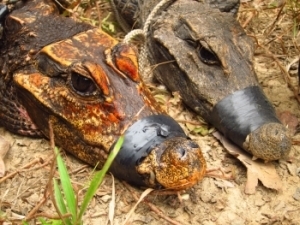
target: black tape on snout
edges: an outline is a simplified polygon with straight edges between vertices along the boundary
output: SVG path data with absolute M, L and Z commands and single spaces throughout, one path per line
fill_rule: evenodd
M 6 5 L 2 4 L 0 4 L 0 21 L 1 23 L 5 21 L 4 20 L 8 14 L 9 12 L 8 7 Z
M 234 143 L 243 148 L 243 144 L 247 136 L 253 131 L 257 129 L 261 126 L 265 124 L 273 122 L 276 123 L 280 123 L 277 117 L 274 109 L 269 101 L 266 97 L 261 88 L 257 86 L 252 86 L 241 90 L 237 91 L 230 95 L 226 97 L 216 104 L 212 111 L 212 118 L 211 123 L 228 138 L 234 142 Z
M 180 126 L 175 120 L 168 116 L 164 115 L 153 115 L 141 119 L 136 122 L 131 126 L 127 130 L 124 135 L 124 141 L 122 147 L 119 152 L 111 166 L 110 171 L 118 178 L 126 181 L 137 186 L 144 186 L 146 185 L 142 176 L 136 172 L 136 166 L 151 152 L 153 148 L 159 145 L 169 138 L 176 137 L 186 137 L 185 133 Z M 115 146 L 113 145 L 111 149 Z

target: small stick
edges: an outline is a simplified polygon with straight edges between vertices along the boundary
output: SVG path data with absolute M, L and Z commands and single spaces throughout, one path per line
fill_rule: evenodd
M 204 123 L 200 122 L 193 121 L 187 120 L 177 120 L 177 119 L 175 120 L 179 123 L 187 123 L 193 125 L 194 125 L 198 126 L 196 125 L 200 126 L 207 125 L 207 123 L 203 122 Z
M 300 93 L 300 58 L 299 56 L 298 69 L 298 74 L 297 72 L 298 76 L 298 96 Z
M 34 215 L 29 219 L 32 219 L 40 217 L 44 217 L 49 219 L 58 220 L 61 218 L 60 216 L 56 215 L 50 215 L 46 213 L 38 213 Z M 71 214 L 69 213 L 62 215 L 62 218 L 66 218 L 71 216 Z
M 206 171 L 205 177 L 212 177 L 221 179 L 230 180 L 234 180 L 234 177 L 231 175 L 226 176 L 226 175 L 222 169 L 220 168 L 215 168 L 217 169 L 212 169 L 206 170 Z M 216 171 L 220 171 L 221 173 L 221 175 L 217 174 L 218 173 L 213 173 Z
M 253 18 L 255 14 L 255 12 L 252 12 L 251 14 L 242 25 L 242 26 L 245 30 L 245 27 L 247 27 L 249 23 L 250 23 Z
M 167 221 L 171 224 L 176 225 L 181 225 L 180 223 L 174 220 L 173 220 L 167 216 L 163 214 L 165 213 L 164 212 L 151 203 L 145 199 L 144 198 L 143 202 L 148 205 L 150 209 L 158 215 L 158 216 Z M 139 199 L 133 190 L 131 190 L 131 188 L 126 182 L 122 182 L 132 195 L 135 200 L 138 201 Z
M 36 167 L 24 170 L 19 171 L 21 172 L 26 172 L 39 169 L 44 167 L 50 163 L 53 159 L 53 157 L 51 158 L 45 162 L 40 165 Z
M 41 206 L 45 203 L 48 198 L 49 194 L 48 195 L 43 197 L 41 201 L 29 212 L 25 218 L 25 221 L 28 221 L 34 218 L 36 216 L 34 216 Z
M 266 56 L 272 58 L 276 63 L 278 65 L 284 76 L 284 78 L 289 88 L 292 90 L 297 101 L 300 103 L 300 96 L 298 94 L 298 87 L 297 89 L 293 87 L 291 79 L 289 74 L 287 70 L 286 69 L 276 57 L 266 48 L 260 45 L 261 48 L 266 52 Z
M 51 164 L 51 168 L 49 177 L 47 182 L 46 187 L 44 191 L 44 196 L 40 202 L 29 212 L 25 219 L 27 221 L 28 221 L 36 217 L 36 213 L 39 209 L 46 201 L 49 197 L 50 195 L 48 191 L 48 190 L 52 190 L 51 187 L 52 182 L 51 182 L 55 172 L 55 162 L 54 157 Z M 50 145 L 53 150 L 54 150 L 55 145 L 54 140 L 54 135 L 52 125 L 50 121 L 49 122 L 49 129 Z M 59 215 L 60 217 L 61 219 L 61 215 Z M 51 191 L 50 193 L 52 193 Z
M 281 7 L 277 14 L 276 18 L 275 19 L 269 28 L 269 29 L 267 32 L 266 30 L 265 37 L 268 37 L 274 28 L 279 19 L 285 5 L 285 2 L 284 2 Z
M 30 167 L 35 164 L 40 162 L 40 157 L 39 159 L 35 159 L 21 168 L 22 169 L 13 172 L 7 175 L 0 179 L 0 184 L 6 180 L 14 176 L 20 172 L 22 172 L 26 169 Z

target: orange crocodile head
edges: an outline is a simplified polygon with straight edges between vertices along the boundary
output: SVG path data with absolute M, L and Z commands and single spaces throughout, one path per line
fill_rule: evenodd
M 149 186 L 157 188 L 184 189 L 191 186 L 201 179 L 205 170 L 205 166 L 199 146 L 187 137 L 178 123 L 164 113 L 140 80 L 138 69 L 136 52 L 128 45 L 119 43 L 114 39 L 100 30 L 88 24 L 78 22 L 70 18 L 61 16 L 52 0 L 33 0 L 22 2 L 5 18 L 0 48 L 0 124 L 13 132 L 24 135 L 49 137 L 50 129 L 50 123 L 53 131 L 55 143 L 78 158 L 94 166 L 101 168 L 106 160 L 107 156 L 120 134 L 124 132 L 125 141 L 110 171 L 118 178 L 140 186 Z
M 33 121 L 41 130 L 45 136 L 49 136 L 49 121 L 52 125 L 56 144 L 67 150 L 82 160 L 92 165 L 102 167 L 111 148 L 119 135 L 142 118 L 146 118 L 152 115 L 164 113 L 140 80 L 136 54 L 132 47 L 125 44 L 118 44 L 116 40 L 100 30 L 95 28 L 78 34 L 68 39 L 50 44 L 41 49 L 35 56 L 35 71 L 23 71 L 14 74 L 14 81 L 18 91 L 18 95 Z M 132 169 L 139 172 L 138 167 L 148 166 L 148 171 L 139 170 L 145 175 L 137 174 L 137 177 L 144 176 L 142 185 L 157 187 L 184 189 L 191 186 L 204 176 L 205 164 L 199 146 L 192 145 L 181 129 L 175 132 L 181 140 L 176 142 L 176 137 L 162 139 L 145 152 L 146 156 L 150 153 L 150 149 L 158 149 L 157 153 L 156 163 L 148 164 L 151 157 L 143 157 L 144 161 L 138 160 L 132 164 Z M 186 155 L 183 162 L 180 154 L 184 147 Z M 159 172 L 156 168 L 162 164 L 164 169 Z M 168 169 L 168 161 L 175 166 Z M 172 181 L 167 181 L 173 170 Z M 132 151 L 130 146 L 122 151 Z M 172 126 L 169 126 L 171 137 L 172 133 Z M 133 132 L 143 129 L 138 127 Z M 148 178 L 149 174 L 156 175 Z M 158 126 L 163 125 L 163 120 Z M 177 165 L 181 165 L 175 171 Z M 157 136 L 153 136 L 154 141 Z
M 76 35 L 69 39 L 48 45 L 39 52 L 36 57 L 36 72 L 29 74 L 22 72 L 14 75 L 14 81 L 20 88 L 20 96 L 24 99 L 24 104 L 30 108 L 29 113 L 38 127 L 42 128 L 44 135 L 48 136 L 48 120 L 53 124 L 56 141 L 71 139 L 76 135 L 88 145 L 100 145 L 104 149 L 109 149 L 115 139 L 128 124 L 141 117 L 162 111 L 140 81 L 138 73 L 136 53 L 129 45 L 117 44 L 116 40 L 98 29 L 92 29 Z M 90 153 L 84 153 L 77 142 L 72 151 L 77 155 L 83 155 L 79 158 L 89 158 Z

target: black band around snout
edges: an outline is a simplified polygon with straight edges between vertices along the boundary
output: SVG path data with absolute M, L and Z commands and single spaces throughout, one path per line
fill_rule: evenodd
M 280 123 L 277 117 L 274 109 L 260 87 L 256 86 L 252 86 L 241 90 L 237 91 L 230 95 L 226 97 L 216 104 L 212 111 L 211 121 L 210 122 L 229 139 L 239 146 L 243 148 L 243 144 L 247 136 L 252 132 L 264 124 L 269 123 Z
M 147 157 L 154 147 L 158 146 L 166 140 L 173 137 L 187 137 L 183 130 L 180 126 L 175 120 L 168 116 L 164 115 L 153 115 L 141 119 L 136 122 L 131 126 L 127 130 L 124 135 L 124 141 L 122 147 L 119 152 L 111 166 L 110 171 L 118 178 L 126 181 L 137 186 L 145 186 L 144 180 L 138 172 L 137 174 L 136 167 L 145 157 Z M 115 146 L 113 145 L 111 149 Z
M 0 4 L 0 23 L 2 23 L 5 19 L 9 12 L 9 11 L 7 6 L 3 4 Z

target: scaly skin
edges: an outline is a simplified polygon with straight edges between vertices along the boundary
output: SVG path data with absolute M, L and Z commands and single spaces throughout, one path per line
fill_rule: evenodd
M 142 28 L 144 32 L 145 44 L 140 56 L 143 62 L 146 57 L 153 69 L 155 79 L 162 83 L 171 91 L 179 92 L 183 100 L 189 107 L 222 132 L 228 138 L 236 144 L 252 154 L 257 158 L 261 158 L 266 161 L 275 160 L 287 157 L 291 148 L 291 141 L 286 129 L 277 118 L 274 110 L 259 87 L 252 61 L 253 51 L 253 42 L 246 34 L 234 17 L 239 5 L 239 0 L 224 1 L 220 0 L 206 0 L 202 1 L 190 0 L 167 0 L 151 18 L 147 16 L 164 0 L 112 0 L 113 5 L 125 28 Z M 251 103 L 250 107 L 243 105 L 244 97 Z M 265 99 L 265 102 L 256 103 L 256 99 Z M 266 125 L 271 132 L 265 133 Z M 224 111 L 228 111 L 231 116 L 227 116 Z M 240 108 L 234 103 L 240 103 Z M 242 94 L 235 94 L 240 90 Z
M 120 134 L 137 120 L 155 114 L 164 114 L 163 110 L 158 105 L 140 80 L 135 51 L 128 45 L 119 43 L 114 39 L 100 30 L 87 24 L 76 22 L 69 18 L 60 17 L 57 8 L 51 1 L 33 0 L 24 3 L 22 7 L 16 9 L 7 17 L 0 48 L 1 55 L 0 60 L 1 73 L 0 80 L 0 124 L 13 132 L 25 135 L 40 137 L 49 137 L 49 122 L 52 126 L 56 144 L 73 154 L 80 159 L 94 166 L 102 167 L 112 146 Z M 174 154 L 182 152 L 182 145 L 186 143 L 185 150 L 187 155 L 191 160 L 178 171 L 174 171 L 174 176 L 182 170 L 188 170 L 184 177 L 187 183 L 184 188 L 192 186 L 202 178 L 205 170 L 205 163 L 198 145 L 185 138 L 181 138 L 183 144 L 177 143 L 175 137 L 174 141 L 161 143 L 170 147 L 170 151 Z M 155 184 L 149 186 L 157 187 L 170 188 L 167 183 L 155 180 Z M 180 163 L 181 157 L 174 159 L 176 163 Z M 182 187 L 182 180 L 174 180 L 175 184 L 179 182 Z M 171 165 L 175 162 L 166 162 Z M 151 167 L 154 172 L 156 167 Z

